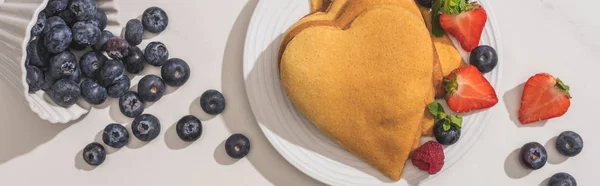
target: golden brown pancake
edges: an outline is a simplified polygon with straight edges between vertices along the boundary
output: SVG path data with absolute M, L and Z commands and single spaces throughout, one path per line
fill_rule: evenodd
M 424 107 L 433 101 L 434 94 L 432 76 L 433 72 L 434 50 L 430 35 L 421 17 L 403 7 L 392 5 L 386 5 L 371 8 L 358 15 L 349 25 L 337 26 L 315 26 L 304 29 L 291 40 L 283 53 L 280 66 L 280 76 L 283 88 L 296 107 L 322 131 L 348 150 L 377 169 L 385 175 L 395 181 L 400 179 L 406 161 L 421 135 L 421 127 L 425 117 Z
M 311 0 L 311 12 L 318 12 L 318 11 L 322 12 L 326 11 L 326 10 L 331 2 L 331 0 Z
M 447 34 L 443 35 L 442 37 L 438 37 L 431 34 L 431 36 L 439 57 L 442 70 L 444 76 L 446 76 L 454 70 L 464 65 L 465 65 L 464 61 L 452 41 Z M 420 10 L 427 26 L 431 33 L 432 26 L 431 25 L 431 12 L 429 9 L 421 7 Z

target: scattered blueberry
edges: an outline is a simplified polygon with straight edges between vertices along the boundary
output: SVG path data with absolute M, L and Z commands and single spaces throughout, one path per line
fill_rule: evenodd
M 81 94 L 84 100 L 93 105 L 98 105 L 104 103 L 107 99 L 108 98 L 107 91 L 106 89 L 94 81 L 90 79 L 85 79 L 81 84 Z
M 43 67 L 48 66 L 48 58 L 49 54 L 43 44 L 44 43 L 42 37 L 38 36 L 34 36 L 29 42 L 26 49 L 27 53 L 27 57 L 29 58 L 29 64 L 32 65 L 39 67 Z
M 94 18 L 97 10 L 96 1 L 97 0 L 72 0 L 71 5 L 70 3 L 69 9 L 77 19 L 77 20 L 81 21 L 90 20 Z
M 99 75 L 98 79 L 103 86 L 107 87 L 110 85 L 114 84 L 117 79 L 118 78 L 123 75 L 125 70 L 123 65 L 121 61 L 115 60 L 107 60 L 103 66 L 101 66 Z
M 218 91 L 214 90 L 208 90 L 201 95 L 200 100 L 200 105 L 204 112 L 211 115 L 216 115 L 221 113 L 224 111 L 226 104 L 225 98 L 224 98 L 223 94 Z
M 133 118 L 139 116 L 143 113 L 144 109 L 144 105 L 143 101 L 139 98 L 139 96 L 136 92 L 130 91 L 129 91 L 119 98 L 119 107 L 122 114 L 128 117 Z
M 112 85 L 109 85 L 107 88 L 109 97 L 118 98 L 122 96 L 129 90 L 130 86 L 130 81 L 129 77 L 125 75 L 122 75 L 118 77 Z
M 461 130 L 456 127 L 457 126 L 451 125 L 450 129 L 446 131 L 443 127 L 444 121 L 445 120 L 437 120 L 435 124 L 433 130 L 434 128 L 434 135 L 436 139 L 440 144 L 447 145 L 451 145 L 455 143 L 459 140 L 461 134 Z
M 63 22 L 70 27 L 71 26 L 78 21 L 74 14 L 70 11 L 66 10 L 68 11 L 63 11 L 58 14 L 59 17 L 62 18 Z
M 136 47 L 132 47 L 130 51 L 130 55 L 128 56 L 124 59 L 125 67 L 128 72 L 132 74 L 138 74 L 144 70 L 144 60 L 143 53 L 139 47 L 135 46 Z
M 582 137 L 578 134 L 572 131 L 566 131 L 564 132 L 563 132 L 557 137 L 556 142 L 556 147 L 559 153 L 566 156 L 572 157 L 577 155 L 582 151 L 583 147 L 583 141 Z
M 169 56 L 169 53 L 167 47 L 161 42 L 150 42 L 145 49 L 144 54 L 145 59 L 148 64 L 155 66 L 162 66 L 167 60 Z
M 48 3 L 43 11 L 49 15 L 54 15 L 60 12 L 66 10 L 69 4 L 69 0 L 49 0 Z
M 571 175 L 567 173 L 561 172 L 555 174 L 549 179 L 548 186 L 577 186 L 577 183 L 574 177 Z
M 165 30 L 168 25 L 169 21 L 169 19 L 166 13 L 163 9 L 156 7 L 150 7 L 143 12 L 142 19 L 143 25 L 145 29 L 153 33 L 159 33 Z
M 75 23 L 72 28 L 72 33 L 73 37 L 72 42 L 79 45 L 84 46 L 90 46 L 96 44 L 100 37 L 101 31 L 98 27 L 97 27 L 90 21 L 81 21 Z
M 176 132 L 180 139 L 184 141 L 189 142 L 196 141 L 201 136 L 202 132 L 202 124 L 200 120 L 194 116 L 190 115 L 187 115 L 182 118 L 177 122 L 176 127 Z
M 105 127 L 102 137 L 103 142 L 107 145 L 114 148 L 120 148 L 126 145 L 129 141 L 129 134 L 127 130 L 123 125 L 114 123 L 111 123 Z
M 38 18 L 35 25 L 32 27 L 31 32 L 31 36 L 36 36 L 42 33 L 45 28 L 46 24 L 46 15 L 42 12 L 41 11 L 38 15 Z
M 162 79 L 159 77 L 155 75 L 147 75 L 140 80 L 138 84 L 138 92 L 140 97 L 143 101 L 150 102 L 155 102 L 159 100 L 163 95 L 165 91 L 165 85 Z
M 519 158 L 522 164 L 528 168 L 535 170 L 542 168 L 546 163 L 547 161 L 547 152 L 545 148 L 540 144 L 536 142 L 531 142 L 526 144 L 522 147 L 520 151 Z
M 79 84 L 72 80 L 68 79 L 59 79 L 61 80 L 57 80 L 51 88 L 49 94 L 52 100 L 58 105 L 64 107 L 68 107 L 75 104 L 78 100 L 80 97 L 80 93 L 81 93 Z
M 166 84 L 170 86 L 181 86 L 187 82 L 190 76 L 190 69 L 188 65 L 184 60 L 177 58 L 172 58 L 167 61 L 161 68 L 161 75 Z
M 140 20 L 136 19 L 132 19 L 127 22 L 125 30 L 125 39 L 132 45 L 138 45 L 142 42 L 144 29 Z
M 90 165 L 95 166 L 97 166 L 101 164 L 105 161 L 106 157 L 106 151 L 104 147 L 100 144 L 96 142 L 95 142 L 88 144 L 83 150 L 83 157 L 84 161 Z
M 434 0 L 417 0 L 417 3 L 421 6 L 427 8 L 432 8 L 432 7 Z
M 107 21 L 107 17 L 104 11 L 100 9 L 97 9 L 96 14 L 95 14 L 93 19 L 90 20 L 93 24 L 101 30 L 103 30 L 106 28 L 108 20 Z
M 80 62 L 80 67 L 83 74 L 84 75 L 89 78 L 95 78 L 98 76 L 100 69 L 103 65 L 108 59 L 103 55 L 99 53 L 92 51 L 86 53 L 81 57 Z
M 59 53 L 63 51 L 68 48 L 71 42 L 72 38 L 72 34 L 71 29 L 70 29 L 65 25 L 57 25 L 53 27 L 45 34 L 44 39 L 44 45 L 49 52 L 52 53 Z
M 104 48 L 104 46 L 108 41 L 109 40 L 114 37 L 112 33 L 113 32 L 107 31 L 109 30 L 105 30 L 101 32 L 100 37 L 97 42 L 96 44 L 92 45 L 92 49 L 98 52 L 102 51 Z
M 250 149 L 250 142 L 248 138 L 242 134 L 234 134 L 228 138 L 225 143 L 225 149 L 227 154 L 231 157 L 236 159 L 240 159 L 244 157 L 249 153 Z
M 483 73 L 487 73 L 493 70 L 496 66 L 498 62 L 498 57 L 496 51 L 493 47 L 486 45 L 480 45 L 473 50 L 470 55 L 470 64 L 473 65 L 478 68 L 479 71 Z
M 26 67 L 26 73 L 27 73 L 26 77 L 26 81 L 28 84 L 30 93 L 33 93 L 42 89 L 43 86 L 45 81 L 44 78 L 44 73 L 38 68 L 34 66 L 28 65 Z
M 136 117 L 132 123 L 132 132 L 135 137 L 142 141 L 150 141 L 154 139 L 159 135 L 161 130 L 161 126 L 159 120 L 154 116 L 150 114 L 143 114 L 137 117 Z
M 114 37 L 110 39 L 109 39 L 104 46 L 104 48 L 108 54 L 112 59 L 122 59 L 127 56 L 129 55 L 130 47 L 130 46 L 127 41 L 118 37 Z
M 66 78 L 76 75 L 76 71 L 78 67 L 75 57 L 72 53 L 68 51 L 64 51 L 54 56 L 50 59 L 50 64 L 48 73 L 49 73 L 51 77 L 55 79 Z

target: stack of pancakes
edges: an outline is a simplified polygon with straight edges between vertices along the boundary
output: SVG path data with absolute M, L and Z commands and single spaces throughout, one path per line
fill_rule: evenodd
M 313 11 L 293 25 L 285 34 L 280 49 L 280 79 L 288 96 L 298 109 L 322 131 L 348 150 L 377 169 L 391 179 L 396 181 L 400 179 L 406 160 L 410 157 L 410 152 L 417 148 L 422 135 L 431 136 L 434 119 L 426 110 L 426 106 L 444 93 L 441 87 L 443 77 L 463 64 L 461 56 L 448 37 L 436 37 L 430 34 L 430 13 L 428 9 L 418 7 L 413 0 L 313 0 L 311 3 Z

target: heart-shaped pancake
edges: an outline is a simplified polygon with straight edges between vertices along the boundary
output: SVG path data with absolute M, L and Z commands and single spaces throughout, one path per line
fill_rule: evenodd
M 348 150 L 377 169 L 392 180 L 399 180 L 406 161 L 421 135 L 421 126 L 424 121 L 426 105 L 432 102 L 435 94 L 432 81 L 434 52 L 432 41 L 422 17 L 400 6 L 386 5 L 371 8 L 358 15 L 350 24 L 342 27 L 330 26 L 314 26 L 303 30 L 290 41 L 281 58 L 280 73 L 282 85 L 288 96 L 298 109 L 322 131 Z

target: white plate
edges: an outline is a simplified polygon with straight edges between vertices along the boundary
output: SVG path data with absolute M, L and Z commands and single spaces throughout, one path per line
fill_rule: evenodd
M 319 130 L 299 112 L 288 98 L 280 85 L 280 81 L 278 76 L 277 57 L 282 35 L 296 21 L 309 12 L 309 5 L 308 0 L 261 0 L 255 10 L 247 34 L 244 57 L 244 74 L 249 101 L 260 127 L 268 139 L 279 153 L 294 166 L 306 174 L 324 183 L 332 185 L 411 185 L 426 181 L 430 177 L 427 173 L 414 168 L 409 161 L 404 171 L 403 180 L 394 183 L 370 166 L 342 148 Z M 487 110 L 465 115 L 461 138 L 456 144 L 445 148 L 446 159 L 444 169 L 448 168 L 458 161 L 476 141 L 486 125 L 489 118 Z M 488 15 L 488 21 L 480 43 L 495 47 L 501 60 L 501 49 L 493 14 L 489 3 L 485 1 L 480 3 L 486 8 Z M 494 87 L 499 87 L 501 71 L 501 64 L 492 72 L 485 75 Z M 462 52 L 464 59 L 468 59 L 467 53 Z

